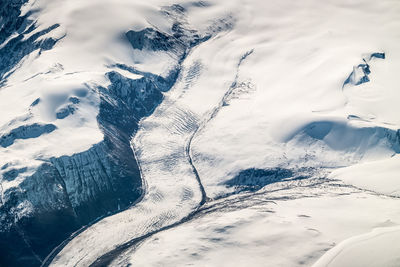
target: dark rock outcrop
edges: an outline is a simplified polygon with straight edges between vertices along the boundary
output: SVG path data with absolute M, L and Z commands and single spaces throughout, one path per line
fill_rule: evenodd
M 345 81 L 342 87 L 343 88 L 346 84 L 351 84 L 356 86 L 370 81 L 369 76 L 367 76 L 371 73 L 370 68 L 369 62 L 374 58 L 381 59 L 385 59 L 385 53 L 381 53 L 377 52 L 378 53 L 372 53 L 367 59 L 363 59 L 364 63 L 358 65 L 353 67 L 353 70 Z

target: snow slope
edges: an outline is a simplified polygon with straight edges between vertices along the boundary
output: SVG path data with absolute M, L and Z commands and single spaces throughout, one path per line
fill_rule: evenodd
M 397 154 L 392 157 L 376 161 L 362 163 L 345 168 L 336 170 L 337 171 L 332 172 L 331 177 L 335 179 L 340 179 L 347 183 L 352 184 L 358 187 L 363 188 L 383 194 L 392 196 L 399 197 L 400 164 L 399 157 Z
M 399 18 L 397 1 L 364 1 L 356 2 L 340 1 L 293 3 L 289 1 L 272 1 L 267 2 L 245 1 L 242 6 L 243 11 L 236 14 L 238 22 L 229 37 L 235 41 L 217 51 L 221 54 L 228 50 L 237 50 L 240 46 L 245 51 L 255 49 L 241 66 L 236 84 L 236 88 L 218 114 L 194 141 L 193 148 L 197 167 L 207 192 L 217 195 L 226 190 L 221 184 L 240 171 L 251 167 L 270 168 L 277 166 L 296 169 L 304 167 L 321 168 L 336 168 L 363 162 L 387 159 L 399 152 L 399 107 L 398 103 L 399 92 L 396 80 L 392 78 L 399 67 L 400 55 L 396 47 Z M 358 85 L 349 84 L 343 85 L 355 66 L 360 64 L 373 52 L 385 52 L 385 59 L 374 58 L 369 61 L 370 69 L 369 82 Z
M 137 247 L 127 251 L 114 261 L 110 266 L 124 266 L 130 264 L 137 266 L 242 266 L 310 266 L 329 249 L 333 247 L 320 261 L 326 263 L 314 266 L 397 266 L 399 252 L 397 244 L 398 228 L 399 218 L 399 201 L 387 197 L 374 195 L 347 188 L 340 188 L 332 184 L 327 186 L 309 185 L 308 189 L 300 188 L 281 188 L 281 192 L 274 192 L 267 186 L 266 191 L 255 196 L 248 196 L 241 199 L 229 198 L 206 207 L 194 220 L 176 228 L 159 233 L 146 240 Z M 373 234 L 374 238 L 382 232 L 386 235 L 379 240 L 369 240 L 366 236 L 362 236 L 361 242 L 356 241 L 343 246 L 341 240 L 369 231 L 376 227 L 383 227 L 379 233 Z M 326 264 L 332 257 L 327 255 L 336 255 L 337 264 Z M 360 244 L 360 248 L 354 248 L 354 244 Z M 346 250 L 338 253 L 342 248 Z
M 399 226 L 394 227 L 380 228 L 375 229 L 369 233 L 353 237 L 342 242 L 328 252 L 320 259 L 312 266 L 391 266 L 397 266 L 399 262 L 400 249 L 398 241 L 400 235 Z

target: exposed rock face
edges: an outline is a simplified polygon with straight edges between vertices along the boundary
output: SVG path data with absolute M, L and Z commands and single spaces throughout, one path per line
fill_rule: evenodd
M 0 207 L 0 266 L 38 266 L 47 254 L 63 240 L 80 227 L 100 217 L 127 207 L 140 197 L 142 192 L 139 169 L 130 146 L 130 139 L 137 129 L 139 120 L 143 117 L 150 115 L 163 98 L 162 92 L 168 91 L 176 81 L 180 70 L 180 65 L 190 48 L 209 37 L 201 37 L 191 30 L 186 30 L 177 22 L 172 26 L 173 37 L 148 27 L 141 31 L 128 31 L 126 37 L 134 49 L 153 51 L 168 51 L 176 56 L 177 61 L 166 77 L 139 71 L 123 64 L 116 64 L 111 67 L 142 76 L 137 79 L 131 79 L 122 75 L 117 71 L 111 71 L 105 74 L 111 83 L 107 88 L 97 87 L 100 98 L 99 114 L 97 118 L 98 124 L 104 135 L 104 140 L 85 151 L 73 155 L 43 159 L 44 163 L 18 185 L 2 192 Z M 4 12 L 10 4 L 2 7 L 2 15 L 0 41 L 4 41 L 16 31 L 20 33 L 0 49 L 0 58 L 9 57 L 0 63 L 0 85 L 5 82 L 8 74 L 21 60 L 26 55 L 38 49 L 51 49 L 57 40 L 48 38 L 36 43 L 35 39 L 59 26 L 55 25 L 24 40 L 24 33 L 35 30 L 35 25 L 24 16 L 15 21 L 19 14 L 19 9 L 25 1 L 21 1 L 18 6 L 13 6 L 13 12 Z M 1 135 L 0 142 L 1 147 L 11 147 L 16 139 L 35 138 L 58 129 L 52 124 L 33 124 L 18 127 Z M 73 114 L 80 99 L 71 96 L 66 106 L 58 109 L 55 117 L 61 120 Z M 8 170 L 3 172 L 3 180 L 12 181 L 22 173 L 28 172 L 26 168 L 18 168 L 10 169 L 7 164 L 1 163 L 0 167 Z M 30 106 L 35 106 L 42 100 L 38 98 Z M 182 12 L 177 6 L 167 12 L 174 12 L 177 8 Z
M 64 182 L 55 168 L 49 164 L 44 164 L 38 168 L 37 172 L 21 184 L 19 190 L 10 190 L 6 192 L 3 197 L 3 204 L 0 208 L 1 219 L 1 226 L 9 226 L 0 232 L 1 262 L 1 266 L 34 266 L 39 265 L 44 252 L 50 250 L 56 243 L 60 239 L 66 238 L 68 234 L 79 226 L 75 214 L 64 186 Z M 21 217 L 13 216 L 18 213 Z
M 21 7 L 29 0 L 16 0 L 14 1 L 4 1 L 0 2 L 0 44 L 4 43 L 14 32 L 20 32 L 26 28 L 28 23 L 31 22 L 27 18 L 29 14 L 24 15 L 26 16 L 21 16 Z
M 21 126 L 12 130 L 10 133 L 5 134 L 0 137 L 0 146 L 5 147 L 7 147 L 13 144 L 16 139 L 24 139 L 35 138 L 42 135 L 43 134 L 49 133 L 55 130 L 56 126 L 52 124 L 47 124 L 43 125 L 35 123 L 36 124 Z
M 356 86 L 370 81 L 370 79 L 368 75 L 371 73 L 370 68 L 369 62 L 374 58 L 379 59 L 385 59 L 385 53 L 376 52 L 371 54 L 365 59 L 366 58 L 363 59 L 364 63 L 358 65 L 353 67 L 353 70 L 349 76 L 346 80 L 343 85 L 343 87 L 348 84 L 351 84 Z
M 25 0 L 17 0 L 15 1 L 2 1 L 0 4 L 0 79 L 0 85 L 4 84 L 6 78 L 12 73 L 13 69 L 23 58 L 25 56 L 35 51 L 39 53 L 42 51 L 51 49 L 56 44 L 59 39 L 49 38 L 39 38 L 60 26 L 59 24 L 55 24 L 45 29 L 35 33 L 27 37 L 36 27 L 34 22 L 29 19 L 29 17 L 33 12 L 29 12 L 23 16 L 21 16 L 21 7 L 29 1 Z

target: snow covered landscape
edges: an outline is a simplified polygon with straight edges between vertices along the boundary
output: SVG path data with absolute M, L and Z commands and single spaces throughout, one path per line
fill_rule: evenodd
M 400 87 L 396 79 L 400 68 L 400 2 L 396 0 L 312 0 L 300 1 L 278 0 L 217 0 L 213 1 L 127 0 L 3 0 L 0 6 L 0 266 L 356 266 L 400 266 Z

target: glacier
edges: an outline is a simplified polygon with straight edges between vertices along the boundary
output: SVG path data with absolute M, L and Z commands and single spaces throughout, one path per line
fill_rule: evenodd
M 400 4 L 393 0 L 374 1 L 312 0 L 304 2 L 243 0 L 193 1 L 150 0 L 145 2 L 129 0 L 95 1 L 16 0 L 0 2 L 0 265 L 9 266 L 241 266 L 245 265 L 260 266 L 389 266 L 399 264 L 399 246 L 391 246 L 399 232 L 399 196 L 400 110 L 396 72 L 400 66 L 399 40 Z M 367 253 L 372 249 L 380 254 Z

